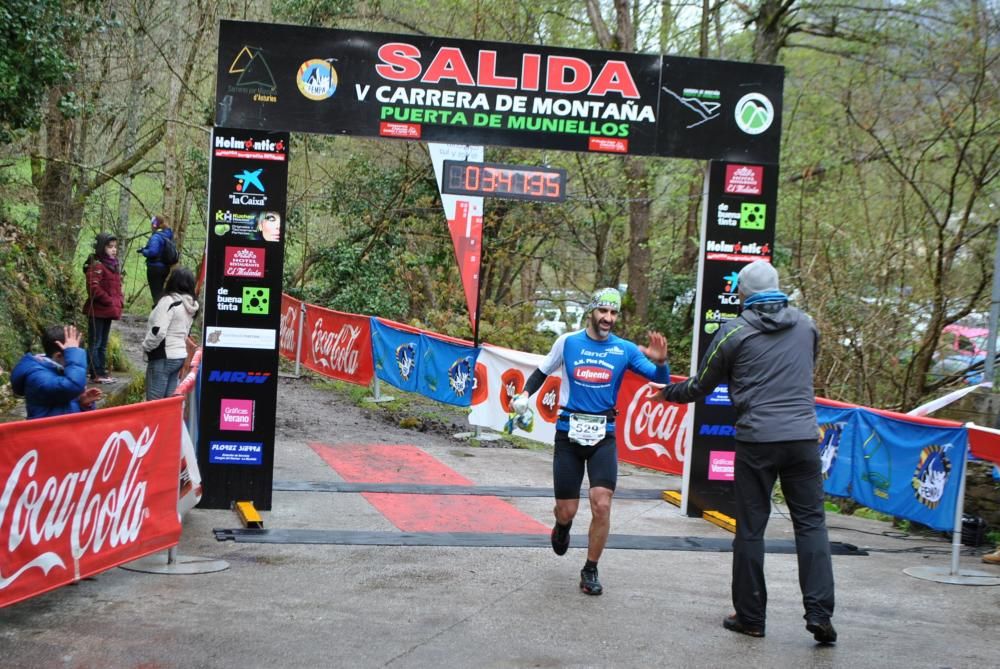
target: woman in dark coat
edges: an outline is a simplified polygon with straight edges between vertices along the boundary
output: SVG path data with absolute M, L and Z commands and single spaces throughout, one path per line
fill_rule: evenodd
M 95 241 L 95 253 L 87 260 L 86 277 L 88 296 L 83 309 L 88 318 L 88 343 L 90 367 L 89 374 L 91 382 L 100 383 L 111 383 L 115 380 L 108 375 L 106 367 L 106 355 L 111 322 L 121 318 L 124 301 L 118 251 L 117 237 L 109 233 L 99 233 Z

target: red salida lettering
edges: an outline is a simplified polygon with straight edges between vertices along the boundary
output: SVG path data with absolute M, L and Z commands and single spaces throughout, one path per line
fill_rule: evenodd
M 381 62 L 375 66 L 376 72 L 384 79 L 397 82 L 412 81 L 419 78 L 422 83 L 438 84 L 446 80 L 461 86 L 498 88 L 512 90 L 538 91 L 542 80 L 543 57 L 539 54 L 528 53 L 522 54 L 520 76 L 501 75 L 497 73 L 497 52 L 493 50 L 478 50 L 475 74 L 471 69 L 462 51 L 456 47 L 440 47 L 425 69 L 420 62 L 421 52 L 415 45 L 398 42 L 383 44 L 377 52 Z M 590 63 L 576 57 L 552 55 L 546 59 L 544 65 L 544 84 L 546 92 L 561 94 L 585 94 L 601 97 L 614 93 L 632 99 L 640 97 L 638 89 L 626 62 L 619 60 L 611 60 L 604 63 L 596 77 Z

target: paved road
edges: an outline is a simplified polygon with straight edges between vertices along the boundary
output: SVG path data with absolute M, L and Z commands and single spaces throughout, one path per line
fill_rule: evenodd
M 838 645 L 819 648 L 804 629 L 793 555 L 768 554 L 769 612 L 766 639 L 751 639 L 722 630 L 721 620 L 730 610 L 728 552 L 609 549 L 600 563 L 605 595 L 591 598 L 578 592 L 578 573 L 585 558 L 581 545 L 589 516 L 583 511 L 574 529 L 574 547 L 562 558 L 544 547 L 487 547 L 268 544 L 216 541 L 213 529 L 240 527 L 232 511 L 196 510 L 187 515 L 179 554 L 227 560 L 229 570 L 203 575 L 154 575 L 116 569 L 0 611 L 0 667 L 676 667 L 988 667 L 1000 665 L 1000 587 L 954 586 L 919 580 L 902 573 L 907 566 L 949 564 L 949 544 L 935 540 L 890 537 L 885 523 L 837 516 L 830 519 L 831 539 L 865 547 L 870 555 L 836 557 Z M 337 482 L 345 479 L 322 454 L 360 444 L 412 446 L 475 486 L 549 487 L 549 452 L 476 447 L 442 436 L 397 429 L 366 416 L 365 411 L 342 405 L 304 380 L 282 379 L 275 480 Z M 386 493 L 276 491 L 273 510 L 264 513 L 265 528 L 399 534 L 407 498 L 386 504 Z M 612 534 L 726 540 L 732 535 L 706 522 L 682 516 L 674 506 L 655 499 L 618 499 L 614 508 Z M 547 497 L 495 497 L 530 528 L 550 525 L 552 501 Z M 677 489 L 678 479 L 623 465 L 621 489 Z M 793 535 L 783 508 L 775 509 L 768 537 L 787 541 Z M 1000 569 L 965 556 L 962 567 L 1000 573 Z M 423 509 L 428 500 L 411 494 L 413 509 Z

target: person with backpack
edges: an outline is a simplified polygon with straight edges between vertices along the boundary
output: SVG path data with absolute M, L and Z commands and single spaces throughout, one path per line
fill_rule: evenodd
M 106 355 L 111 325 L 111 321 L 121 319 L 124 302 L 117 238 L 111 233 L 102 232 L 97 235 L 93 254 L 89 256 L 84 266 L 88 296 L 83 307 L 83 312 L 88 318 L 89 377 L 92 383 L 111 383 L 116 380 L 108 375 L 106 365 Z
M 187 338 L 199 305 L 196 299 L 195 285 L 196 281 L 192 271 L 183 267 L 179 267 L 170 274 L 165 286 L 164 293 L 153 309 L 148 320 L 148 328 L 142 344 L 147 361 L 146 378 L 146 400 L 153 400 L 171 396 L 177 388 L 179 373 L 188 355 Z
M 157 304 L 163 294 L 165 282 L 172 266 L 178 262 L 179 256 L 174 240 L 173 232 L 163 217 L 154 215 L 151 219 L 151 229 L 152 233 L 146 245 L 137 251 L 146 258 L 147 272 L 147 278 L 153 304 Z

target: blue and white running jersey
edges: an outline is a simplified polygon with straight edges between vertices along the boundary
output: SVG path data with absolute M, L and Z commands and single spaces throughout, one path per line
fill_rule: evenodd
M 618 392 L 627 369 L 657 383 L 669 383 L 669 364 L 656 365 L 640 352 L 638 346 L 630 341 L 611 334 L 605 341 L 593 340 L 585 329 L 559 336 L 550 351 L 537 367 L 543 374 L 550 375 L 562 368 L 562 382 L 560 386 L 560 417 L 557 422 L 557 430 L 568 430 L 568 421 L 562 416 L 568 413 L 604 414 L 615 407 Z M 609 433 L 614 431 L 614 418 L 608 418 L 607 429 Z

